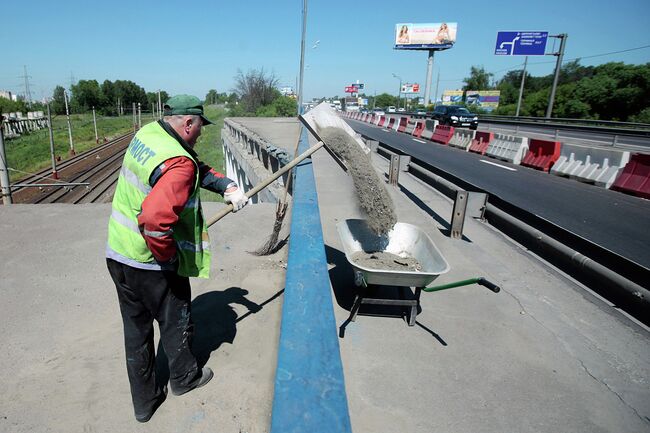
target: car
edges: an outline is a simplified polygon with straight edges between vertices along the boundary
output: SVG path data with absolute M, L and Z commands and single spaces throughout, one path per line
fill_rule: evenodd
M 438 120 L 441 125 L 445 125 L 457 127 L 467 127 L 473 130 L 476 130 L 478 125 L 478 117 L 476 114 L 472 113 L 464 107 L 451 105 L 440 105 L 435 107 L 431 115 L 433 119 Z
M 372 112 L 376 115 L 378 116 L 381 115 L 385 115 L 385 113 L 382 109 L 378 108 L 374 108 Z
M 416 110 L 415 114 L 418 116 L 425 116 L 427 114 L 425 110 L 419 109 L 417 110 Z
M 396 107 L 394 106 L 388 106 L 386 111 L 389 113 L 395 113 L 396 111 Z
M 405 108 L 401 107 L 397 109 L 397 112 L 404 112 L 406 111 Z

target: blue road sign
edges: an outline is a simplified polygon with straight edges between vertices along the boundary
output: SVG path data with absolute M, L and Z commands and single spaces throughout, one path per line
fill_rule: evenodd
M 548 32 L 498 32 L 495 50 L 495 55 L 544 55 L 548 36 Z

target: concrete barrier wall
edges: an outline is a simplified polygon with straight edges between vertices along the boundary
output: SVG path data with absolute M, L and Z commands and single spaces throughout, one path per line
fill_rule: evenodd
M 522 159 L 528 150 L 528 137 L 520 137 L 496 133 L 486 149 L 486 155 L 519 165 Z
M 291 159 L 286 150 L 275 146 L 237 122 L 227 118 L 224 122 L 224 126 L 221 132 L 223 150 L 226 169 L 226 176 L 236 181 L 244 190 L 248 191 L 288 163 Z M 287 179 L 285 175 L 263 190 L 251 199 L 253 203 L 264 202 L 277 202 L 284 193 L 284 183 Z
M 435 130 L 438 125 L 438 121 L 436 120 L 427 119 L 425 122 L 425 127 L 420 136 L 420 138 L 425 138 L 423 139 L 431 140 L 432 137 L 435 132 Z
M 472 130 L 460 129 L 456 129 L 451 139 L 448 144 L 451 146 L 459 148 L 468 151 L 471 143 L 474 138 L 476 131 Z
M 625 166 L 611 187 L 611 189 L 647 199 L 650 199 L 650 155 L 637 153 L 632 155 L 630 160 Z
M 563 143 L 561 149 L 560 156 L 549 172 L 555 175 L 563 176 L 578 180 L 586 183 L 590 183 L 607 188 L 610 188 L 619 174 L 630 159 L 630 152 L 598 148 L 591 148 Z

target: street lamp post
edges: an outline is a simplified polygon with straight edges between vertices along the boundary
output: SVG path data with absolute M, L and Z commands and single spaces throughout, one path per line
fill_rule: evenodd
M 399 83 L 398 100 L 398 107 L 400 106 L 401 96 L 402 79 L 394 73 L 392 74 L 395 78 L 399 79 Z

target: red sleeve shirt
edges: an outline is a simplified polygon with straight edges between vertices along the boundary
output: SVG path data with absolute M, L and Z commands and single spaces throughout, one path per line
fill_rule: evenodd
M 176 245 L 172 235 L 173 229 L 179 218 L 180 214 L 193 191 L 195 175 L 195 163 L 186 157 L 176 157 L 165 161 L 161 166 L 161 174 L 148 195 L 142 203 L 142 210 L 138 217 L 138 223 L 148 247 L 157 261 L 166 262 L 176 257 Z

